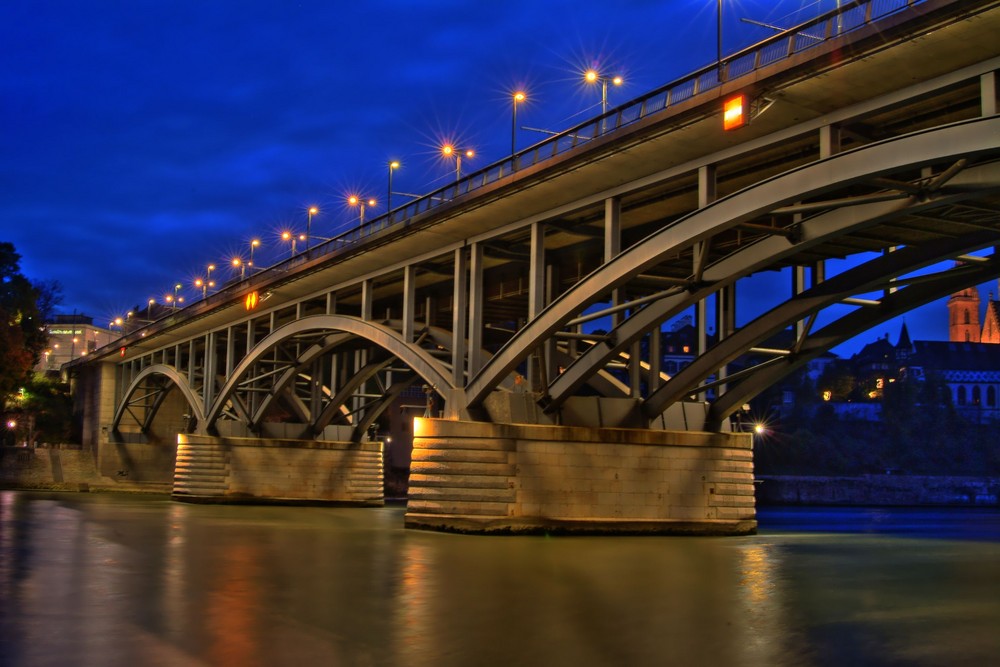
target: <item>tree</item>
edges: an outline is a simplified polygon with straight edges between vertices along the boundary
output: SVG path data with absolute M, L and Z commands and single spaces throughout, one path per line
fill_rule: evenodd
M 44 327 L 45 320 L 59 300 L 59 285 L 54 282 L 34 284 L 20 272 L 20 256 L 10 242 L 0 242 L 0 400 L 5 399 L 29 381 L 32 368 L 38 361 L 48 342 L 48 335 Z

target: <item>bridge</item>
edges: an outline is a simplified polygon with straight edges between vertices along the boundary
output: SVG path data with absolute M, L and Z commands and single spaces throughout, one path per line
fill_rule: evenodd
M 133 480 L 170 481 L 178 499 L 220 501 L 275 499 L 381 503 L 387 425 L 413 439 L 407 526 L 466 531 L 598 531 L 741 534 L 754 531 L 752 435 L 731 427 L 731 417 L 753 396 L 833 347 L 897 315 L 1000 275 L 994 248 L 1000 238 L 1000 128 L 995 74 L 1000 62 L 1000 2 L 979 0 L 856 0 L 661 87 L 243 280 L 239 280 L 69 365 L 77 410 L 102 471 L 129 470 Z M 664 371 L 661 329 L 672 318 L 694 308 L 698 337 L 695 361 L 672 375 Z M 736 319 L 754 275 L 776 271 L 791 273 L 790 289 L 761 314 Z M 777 350 L 768 343 L 781 331 L 794 331 L 793 344 Z M 763 362 L 735 371 L 733 362 L 752 350 Z

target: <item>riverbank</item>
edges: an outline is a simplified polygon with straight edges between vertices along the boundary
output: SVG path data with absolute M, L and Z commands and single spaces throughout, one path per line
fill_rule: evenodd
M 931 506 L 954 507 L 964 506 L 993 507 L 1000 506 L 1000 477 L 932 476 L 884 474 L 853 476 L 763 476 L 757 478 L 755 492 L 757 504 L 761 506 L 777 505 L 844 506 Z
M 755 482 L 756 501 L 759 506 L 879 506 L 1000 507 L 1000 477 L 925 476 L 892 474 L 852 476 L 759 476 Z M 113 478 L 99 474 L 92 453 L 69 445 L 35 448 L 0 447 L 0 488 L 34 490 L 51 490 L 85 492 L 108 491 L 170 494 L 172 485 L 165 483 L 137 482 L 129 479 L 126 471 Z M 396 496 L 405 495 L 403 471 L 395 471 Z
M 0 447 L 0 488 L 13 489 L 86 492 L 113 491 L 117 492 L 170 494 L 172 485 L 165 483 L 136 482 L 128 478 L 126 471 L 114 478 L 100 475 L 91 452 L 67 444 L 35 448 L 11 447 Z

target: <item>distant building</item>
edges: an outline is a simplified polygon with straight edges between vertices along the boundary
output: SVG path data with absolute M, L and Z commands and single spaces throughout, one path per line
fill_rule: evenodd
M 116 339 L 120 335 L 107 329 L 94 326 L 93 318 L 85 315 L 75 314 L 71 315 L 56 315 L 46 324 L 50 342 L 34 370 L 39 372 L 58 371 L 62 364 L 90 353 Z

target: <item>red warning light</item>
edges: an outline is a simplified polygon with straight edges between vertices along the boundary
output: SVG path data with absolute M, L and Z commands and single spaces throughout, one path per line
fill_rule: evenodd
M 259 303 L 259 296 L 257 291 L 253 291 L 248 294 L 245 299 L 245 309 L 248 311 L 254 310 Z
M 123 359 L 125 357 L 127 348 L 124 346 L 123 345 L 120 349 L 120 355 Z
M 740 94 L 726 100 L 725 99 L 723 113 L 723 122 L 724 130 L 728 131 L 742 127 L 748 124 L 749 119 L 748 104 L 747 98 L 744 94 Z

